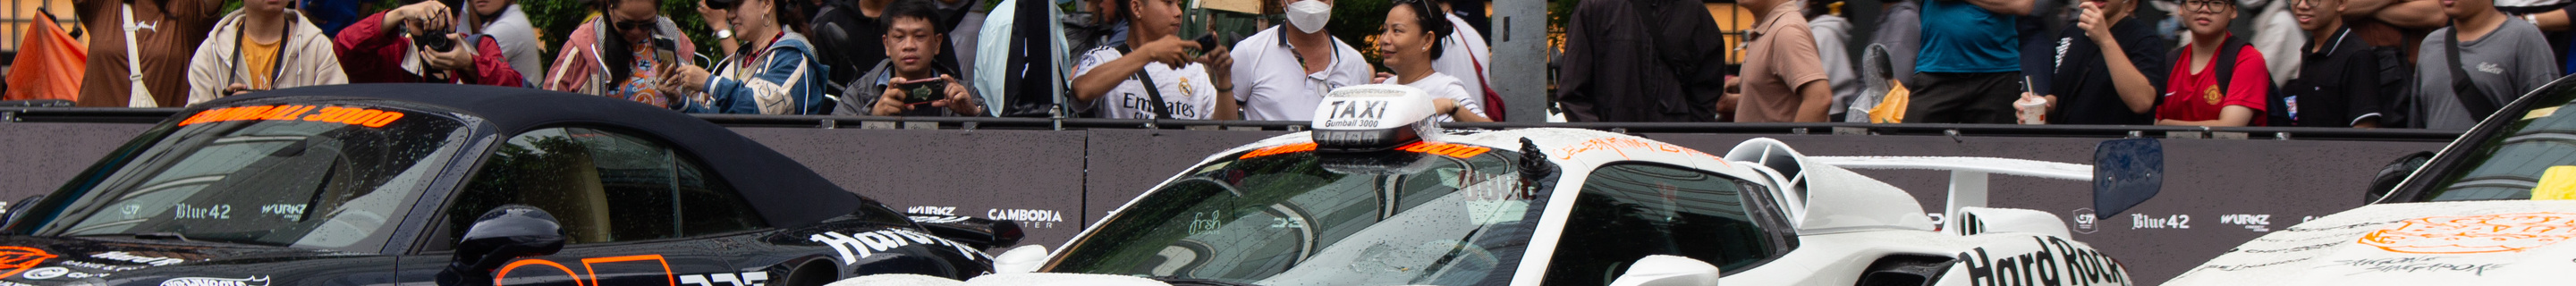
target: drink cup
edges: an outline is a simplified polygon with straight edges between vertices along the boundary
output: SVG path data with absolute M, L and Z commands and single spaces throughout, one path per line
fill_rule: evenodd
M 2039 125 L 2046 124 L 2046 116 L 2045 112 L 2047 100 L 2041 97 L 2026 97 L 2015 102 L 2016 111 L 2019 124 L 2030 125 Z

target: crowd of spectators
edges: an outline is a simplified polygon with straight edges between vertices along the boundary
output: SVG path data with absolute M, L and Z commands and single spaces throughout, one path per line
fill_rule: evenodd
M 1868 120 L 1876 122 L 1935 123 L 2340 127 L 2466 129 L 2508 103 L 2565 74 L 2568 28 L 2575 1 L 2551 0 L 2082 0 L 2067 4 L 2043 0 L 1917 0 L 1888 2 L 1871 39 L 1849 40 L 1835 0 L 1780 1 L 1737 1 L 1756 16 L 1747 34 L 1742 72 L 1731 78 L 1718 108 L 1733 107 L 1734 122 Z M 1619 48 L 1623 40 L 1568 43 L 1567 71 L 1645 68 L 1663 74 L 1688 75 L 1688 66 L 1590 58 L 1585 46 Z M 1683 92 L 1652 98 L 1604 104 L 1594 87 L 1573 86 L 1555 93 L 1563 109 L 1623 104 L 1671 107 L 1697 97 Z M 1572 26 L 1637 18 L 1624 11 L 1577 12 Z M 1850 92 L 1850 80 L 1876 87 Z M 1865 49 L 1843 48 L 1845 42 L 1868 43 Z M 1676 55 L 1640 55 L 1675 62 Z M 1662 110 L 1638 107 L 1625 112 L 1652 113 Z M 1831 116 L 1842 113 L 1880 113 L 1867 116 Z M 1672 79 L 1687 85 L 1707 79 Z M 1648 38 L 1677 46 L 1674 38 Z M 1620 31 L 1575 30 L 1603 35 Z M 1831 97 L 1825 108 L 1809 105 Z
M 1276 20 L 1245 34 L 1215 32 L 1186 0 L 1081 0 L 1070 14 L 1051 1 L 909 0 L 579 0 L 589 13 L 570 31 L 543 31 L 516 0 L 411 0 L 395 7 L 369 8 L 286 0 L 76 0 L 82 25 L 93 31 L 76 102 L 81 106 L 176 107 L 247 92 L 312 85 L 397 82 L 468 84 L 536 88 L 618 98 L 690 113 L 823 114 L 877 116 L 1041 116 L 1226 120 L 1307 120 L 1325 92 L 1362 84 L 1404 84 L 1431 93 L 1441 121 L 1490 121 L 1506 118 L 1491 72 L 1491 52 L 1473 0 L 1394 0 L 1391 8 L 1355 16 L 1382 23 L 1372 35 L 1334 35 L 1335 0 L 1261 0 Z M 2461 129 L 2566 72 L 2573 0 L 1903 0 L 1882 2 L 1871 33 L 1858 36 L 1841 0 L 1733 0 L 1754 18 L 1749 26 L 1722 28 L 1700 0 L 1583 0 L 1568 14 L 1543 115 L 1575 122 L 1813 122 L 2362 127 Z M 700 17 L 714 31 L 695 40 L 672 17 Z M 551 48 L 540 36 L 560 33 L 564 40 Z

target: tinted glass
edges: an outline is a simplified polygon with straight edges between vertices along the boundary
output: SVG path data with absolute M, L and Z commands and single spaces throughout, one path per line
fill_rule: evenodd
M 1761 189 L 1754 185 L 1714 174 L 1657 165 L 1627 164 L 1606 166 L 1595 170 L 1585 181 L 1548 268 L 1545 285 L 1604 285 L 1626 270 L 1628 264 L 1649 255 L 1670 255 L 1694 258 L 1726 270 L 1741 269 L 1780 253 L 1773 242 L 1774 236 L 1755 223 L 1755 214 L 1748 211 L 1746 202 L 1760 201 L 1747 194 Z
M 450 236 L 462 235 L 475 217 L 495 207 L 507 204 L 523 204 L 546 210 L 559 220 L 573 244 L 661 239 L 747 230 L 763 226 L 757 215 L 734 190 L 686 156 L 652 140 L 602 130 L 575 128 L 552 128 L 528 132 L 509 139 L 495 150 L 449 210 Z
M 1545 193 L 1525 192 L 1513 166 L 1517 153 L 1494 150 L 1464 157 L 1391 151 L 1373 154 L 1322 156 L 1310 151 L 1234 157 L 1205 164 L 1146 196 L 1063 251 L 1066 255 L 1047 271 L 1142 276 L 1169 279 L 1200 279 L 1263 285 L 1481 285 L 1505 283 L 1515 268 L 1545 203 Z
M 459 121 L 427 112 L 396 108 L 327 105 L 273 105 L 219 108 L 198 112 L 165 133 L 149 134 L 136 142 L 151 142 L 119 163 L 102 165 L 109 170 L 92 170 L 108 176 L 91 189 L 67 189 L 65 193 L 76 197 L 39 234 L 78 236 L 113 235 L 360 251 L 381 248 L 395 222 L 400 220 L 413 199 L 452 159 L 469 133 Z
M 2553 167 L 2576 166 L 2576 108 L 2562 108 L 2576 97 L 2561 93 L 2542 92 L 2534 94 L 2552 96 L 2533 98 L 2529 109 L 2499 111 L 2520 117 L 2501 117 L 2497 119 L 2515 119 L 2504 126 L 2504 130 L 2489 137 L 2476 139 L 2479 145 L 2467 151 L 2456 165 L 2465 167 L 2435 178 L 2425 197 L 2431 201 L 2529 200 L 2545 171 Z

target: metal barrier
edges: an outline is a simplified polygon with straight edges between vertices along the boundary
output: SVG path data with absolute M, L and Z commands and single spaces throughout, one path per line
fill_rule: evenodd
M 2303 127 L 2223 127 L 2086 125 L 1925 124 L 1813 123 L 1662 123 L 1642 122 L 1528 123 L 1492 122 L 1488 123 L 1444 123 L 1443 127 L 1470 129 L 1502 129 L 1543 127 L 1591 129 L 1623 133 L 1686 133 L 1753 134 L 1920 135 L 2091 138 L 2181 138 L 2449 142 L 2464 130 L 2376 129 Z M 1246 121 L 1056 118 L 906 117 L 790 115 L 699 114 L 695 116 L 726 127 L 792 127 L 882 129 L 958 129 L 1057 130 L 1123 129 L 1245 130 L 1300 131 L 1308 123 L 1300 121 Z M 21 107 L 0 109 L 0 120 L 12 122 L 93 123 L 152 123 L 164 120 L 182 109 L 170 108 Z
M 2114 137 L 2246 139 L 2165 139 L 2167 179 L 2159 197 L 2118 216 L 2083 222 L 2072 218 L 2089 210 L 2086 183 L 2011 176 L 1990 178 L 1990 206 L 2041 210 L 2066 217 L 2077 238 L 2121 259 L 2141 284 L 2153 285 L 2266 232 L 2358 206 L 2374 173 L 2390 160 L 2409 153 L 2439 149 L 2458 132 L 2329 128 L 2214 128 L 2143 126 L 2027 126 L 2019 125 L 1871 124 L 1561 123 L 1557 124 L 1457 123 L 1445 127 L 1480 129 L 1563 127 L 1622 132 L 1704 151 L 1723 151 L 1749 138 L 1770 137 L 1819 156 L 1974 156 L 2089 164 L 2095 143 Z M 1016 220 L 1028 225 L 1028 243 L 1056 247 L 1088 224 L 1208 155 L 1239 145 L 1304 129 L 1302 122 L 1012 118 L 935 118 L 701 115 L 795 159 L 844 188 L 910 211 Z M 79 108 L 0 108 L 0 175 L 0 202 L 50 192 L 138 132 L 173 115 L 178 109 Z M 1911 192 L 1930 213 L 1943 204 L 1946 171 L 1854 170 Z

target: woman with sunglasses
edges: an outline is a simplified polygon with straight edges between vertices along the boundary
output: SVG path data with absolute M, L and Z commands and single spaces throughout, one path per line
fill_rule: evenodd
M 742 38 L 745 44 L 740 50 L 717 62 L 713 70 L 685 64 L 671 69 L 661 86 L 665 93 L 683 98 L 679 110 L 691 113 L 771 114 L 829 114 L 834 103 L 826 99 L 820 83 L 828 78 L 827 69 L 812 56 L 814 49 L 800 30 L 805 28 L 805 12 L 810 2 L 795 0 L 706 0 L 706 5 L 723 11 L 735 37 Z
M 2262 125 L 2272 82 L 2262 54 L 2245 40 L 2235 37 L 2227 30 L 2230 22 L 2238 16 L 2235 4 L 2224 0 L 2185 0 L 2183 19 L 2189 33 L 2187 46 L 2175 55 L 2176 60 L 2167 80 L 2168 91 L 2155 110 L 2156 125 L 2209 126 L 2241 126 Z
M 544 73 L 543 88 L 550 90 L 614 97 L 668 108 L 677 105 L 677 97 L 664 96 L 655 86 L 665 75 L 658 72 L 684 64 L 695 47 L 688 37 L 682 34 L 671 20 L 658 14 L 660 0 L 608 0 L 599 2 L 594 6 L 601 14 L 580 25 L 560 49 L 554 66 Z M 657 46 L 656 39 L 666 39 L 673 45 L 669 47 Z M 660 58 L 666 52 L 674 58 Z
M 1377 49 L 1383 61 L 1396 75 L 1379 83 L 1400 84 L 1424 90 L 1435 98 L 1435 110 L 1439 113 L 1432 119 L 1440 121 L 1488 122 L 1477 94 L 1470 93 L 1462 81 L 1455 77 L 1434 71 L 1434 60 L 1443 56 L 1442 39 L 1453 33 L 1455 27 L 1425 0 L 1398 0 L 1395 7 L 1388 12 L 1377 38 Z

